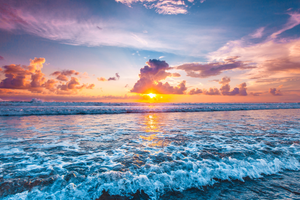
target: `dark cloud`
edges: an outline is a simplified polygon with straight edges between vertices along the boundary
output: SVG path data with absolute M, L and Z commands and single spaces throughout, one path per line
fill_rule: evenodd
M 118 79 L 115 77 L 110 77 L 106 80 L 109 81 L 116 81 Z
M 115 73 L 115 77 L 109 77 L 108 79 L 102 78 L 104 77 L 96 78 L 100 81 L 115 81 L 120 79 L 120 75 L 117 73 Z
M 181 75 L 177 73 L 170 73 L 165 71 L 168 70 L 173 69 L 164 61 L 162 61 L 154 59 L 148 59 L 150 60 L 146 63 L 147 65 L 140 69 L 140 73 L 139 76 L 140 78 L 135 84 L 131 90 L 131 92 L 138 93 L 144 93 L 142 94 L 149 93 L 170 94 L 184 94 L 184 93 L 187 89 L 185 85 L 186 83 L 187 82 L 183 81 L 177 86 L 172 86 L 167 82 L 163 83 L 159 81 L 166 79 L 168 77 L 178 77 Z
M 27 66 L 23 65 L 16 65 L 14 64 L 3 66 L 4 70 L 0 71 L 4 74 L 5 78 L 0 82 L 0 88 L 13 89 L 20 89 L 27 90 L 34 93 L 39 93 L 47 91 L 55 93 L 59 93 L 62 91 L 68 91 L 69 94 L 75 92 L 80 89 L 84 88 L 88 89 L 92 89 L 94 86 L 94 84 L 88 85 L 84 84 L 80 85 L 78 79 L 72 76 L 69 82 L 67 76 L 80 74 L 74 70 L 69 70 L 57 71 L 51 74 L 58 77 L 56 79 L 61 81 L 65 81 L 66 83 L 58 85 L 58 80 L 52 79 L 47 80 L 44 73 L 43 74 L 41 70 L 45 62 L 45 58 L 36 58 L 30 61 L 30 65 Z
M 269 93 L 273 95 L 274 96 L 282 96 L 283 95 L 279 89 L 274 88 L 270 88 L 269 91 Z
M 0 56 L 0 60 L 4 60 L 4 57 Z
M 242 69 L 240 70 L 256 68 L 254 67 L 249 65 L 242 61 L 237 61 L 238 57 L 231 57 L 226 59 L 222 62 L 217 62 L 204 64 L 196 63 L 189 63 L 178 66 L 177 65 L 177 69 L 184 70 L 187 74 L 187 76 L 198 78 L 206 78 L 211 76 L 215 76 L 220 74 L 224 71 L 236 69 Z

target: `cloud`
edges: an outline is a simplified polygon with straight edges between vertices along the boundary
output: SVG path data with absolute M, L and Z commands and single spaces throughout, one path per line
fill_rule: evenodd
M 0 60 L 4 60 L 4 57 L 0 56 Z
M 195 89 L 190 90 L 188 94 L 191 95 L 199 94 L 210 95 L 214 95 L 233 96 L 247 96 L 247 87 L 246 83 L 239 84 L 237 88 L 236 86 L 233 90 L 230 90 L 230 84 L 229 86 L 230 81 L 231 81 L 229 77 L 223 77 L 218 83 L 222 85 L 220 89 L 214 88 L 209 88 L 208 90 L 204 89 L 202 90 L 197 88 Z
M 120 77 L 118 73 L 117 74 L 116 72 L 115 77 L 110 77 L 106 80 L 109 81 L 115 81 L 120 79 Z
M 269 93 L 273 95 L 274 96 L 282 96 L 283 95 L 279 89 L 274 88 L 270 88 L 269 91 Z
M 250 35 L 252 38 L 261 38 L 263 35 L 263 33 L 265 29 L 265 27 L 262 27 L 258 29 L 257 28 L 256 32 Z
M 184 1 L 182 0 L 116 0 L 114 1 L 122 3 L 130 7 L 133 3 L 137 3 L 138 2 L 143 3 L 144 7 L 145 7 L 148 9 L 155 9 L 156 12 L 160 14 L 168 14 L 170 15 L 175 14 L 173 15 L 181 14 L 185 14 L 189 11 L 187 11 L 187 6 L 186 6 Z M 190 3 L 194 2 L 192 1 L 194 0 L 189 0 Z
M 238 57 L 236 56 L 234 57 L 229 57 L 225 59 L 221 62 L 213 62 L 204 64 L 198 63 L 188 63 L 177 66 L 176 68 L 180 70 L 183 70 L 188 74 L 186 75 L 192 77 L 197 78 L 205 78 L 218 75 L 225 71 L 236 69 L 243 70 L 256 68 L 252 66 L 249 66 L 246 62 L 238 61 Z
M 103 77 L 97 78 L 98 81 L 104 81 L 102 82 L 107 81 L 107 79 Z
M 172 77 L 174 74 L 172 73 L 166 72 L 166 70 L 168 70 L 173 69 L 164 61 L 162 61 L 154 59 L 148 59 L 150 60 L 146 63 L 147 65 L 140 69 L 140 73 L 139 76 L 140 78 L 135 84 L 131 90 L 131 92 L 138 93 L 144 93 L 142 94 L 149 93 L 170 94 L 184 94 L 184 93 L 187 89 L 185 85 L 187 83 L 183 80 L 179 85 L 175 87 L 170 85 L 168 82 L 163 83 L 159 81 L 166 79 L 168 77 Z M 175 72 L 175 76 L 179 77 L 178 76 L 177 72 L 176 74 Z
M 262 84 L 267 84 L 282 83 L 296 81 L 300 81 L 300 77 L 284 77 L 282 78 L 273 78 L 259 79 L 255 81 L 255 83 Z
M 57 76 L 56 79 L 62 81 L 67 81 L 69 80 L 67 76 L 78 75 L 79 75 L 79 72 L 78 72 L 74 70 L 64 70 L 60 71 L 56 71 L 49 75 L 56 76 Z
M 282 77 L 283 76 L 296 76 L 300 74 L 300 38 L 279 38 L 279 35 L 285 31 L 295 27 L 300 24 L 300 13 L 289 13 L 290 17 L 287 23 L 278 31 L 272 34 L 263 41 L 258 43 L 252 43 L 248 36 L 238 40 L 230 41 L 224 46 L 220 48 L 216 51 L 209 54 L 208 58 L 212 61 L 224 60 L 228 57 L 238 56 L 240 61 L 248 61 L 257 67 L 249 71 L 249 72 L 245 78 L 256 79 L 266 78 L 272 76 Z M 259 31 L 253 35 L 259 36 Z
M 42 74 L 41 69 L 45 60 L 44 58 L 35 58 L 34 60 L 30 60 L 30 65 L 28 66 L 14 65 L 16 64 L 7 65 L 3 66 L 4 70 L 1 72 L 4 74 L 6 78 L 0 82 L 0 88 L 22 89 L 35 90 L 37 91 L 43 84 L 46 80 L 43 73 Z
M 197 88 L 195 89 L 190 90 L 188 94 L 191 95 L 200 94 L 204 92 L 200 89 Z
M 89 85 L 84 84 L 80 84 L 77 78 L 73 77 L 72 76 L 69 82 L 67 76 L 76 75 L 80 74 L 74 70 L 55 71 L 50 75 L 57 76 L 56 79 L 47 79 L 42 71 L 43 65 L 45 62 L 45 58 L 34 58 L 32 61 L 30 58 L 30 63 L 28 66 L 22 65 L 18 65 L 12 64 L 3 66 L 4 70 L 0 71 L 6 76 L 0 83 L 0 88 L 11 89 L 18 89 L 27 90 L 34 93 L 40 93 L 48 91 L 54 93 L 60 93 L 63 91 L 67 91 L 72 93 L 84 88 L 88 89 L 92 89 L 94 87 L 93 84 Z M 58 80 L 66 82 L 62 84 L 58 84 Z
M 300 13 L 289 13 L 290 17 L 288 21 L 284 26 L 283 28 L 276 32 L 271 35 L 270 38 L 275 38 L 282 33 L 287 30 L 291 29 L 296 26 L 300 24 Z
M 222 87 L 219 89 L 222 95 L 227 96 L 232 96 L 236 95 L 243 96 L 247 96 L 247 91 L 246 93 L 247 88 L 246 87 L 246 83 L 244 83 L 240 84 L 237 88 L 236 86 L 232 91 L 230 91 L 230 87 L 229 82 L 230 84 L 230 78 L 228 77 L 223 77 L 219 83 L 222 84 Z
M 120 75 L 117 73 L 115 73 L 115 77 L 110 77 L 107 79 L 103 77 L 97 78 L 98 81 L 103 81 L 101 82 L 110 81 L 115 81 L 120 79 Z
M 106 80 L 109 81 L 116 81 L 118 79 L 115 77 L 110 77 Z
M 207 90 L 204 89 L 203 92 L 204 95 L 220 95 L 220 93 L 218 89 L 216 88 L 210 88 Z

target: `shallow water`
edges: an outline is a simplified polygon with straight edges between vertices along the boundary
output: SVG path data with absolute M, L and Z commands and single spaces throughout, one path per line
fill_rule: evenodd
M 206 112 L 150 113 L 140 113 L 105 115 L 80 115 L 6 116 L 0 117 L 0 198 L 7 199 L 95 199 L 107 194 L 120 198 L 127 197 L 161 199 L 254 199 L 259 198 L 266 199 L 299 198 L 300 158 L 300 109 L 280 110 L 232 111 Z

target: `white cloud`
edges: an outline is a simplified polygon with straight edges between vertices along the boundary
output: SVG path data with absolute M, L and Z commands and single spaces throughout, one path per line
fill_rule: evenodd
M 133 3 L 137 3 L 140 2 L 145 4 L 143 4 L 146 8 L 151 9 L 155 9 L 157 13 L 162 14 L 171 14 L 169 15 L 185 14 L 189 11 L 187 11 L 187 6 L 186 6 L 184 1 L 182 0 L 116 0 L 114 1 L 119 2 L 125 4 L 130 7 Z M 195 0 L 187 0 L 191 3 Z M 203 3 L 202 0 L 201 3 Z

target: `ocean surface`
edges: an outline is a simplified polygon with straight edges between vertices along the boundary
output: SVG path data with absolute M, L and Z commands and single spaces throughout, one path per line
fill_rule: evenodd
M 300 103 L 250 104 L 154 104 L 72 103 L 42 102 L 34 99 L 32 102 L 0 102 L 0 199 L 48 199 L 150 199 L 263 199 L 300 199 Z

